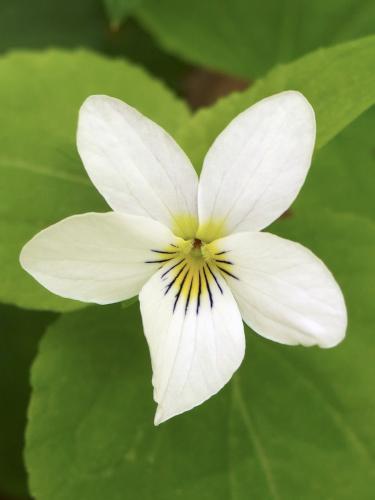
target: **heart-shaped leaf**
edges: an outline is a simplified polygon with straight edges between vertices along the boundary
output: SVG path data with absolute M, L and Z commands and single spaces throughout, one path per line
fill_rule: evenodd
M 0 300 L 24 307 L 62 311 L 80 308 L 83 304 L 60 298 L 46 291 L 21 269 L 18 260 L 20 249 L 37 231 L 67 216 L 88 211 L 107 211 L 108 207 L 93 186 L 86 174 L 76 150 L 75 135 L 79 107 L 87 96 L 94 94 L 106 94 L 115 96 L 136 107 L 166 128 L 173 134 L 188 116 L 187 108 L 160 83 L 152 78 L 139 68 L 123 61 L 112 61 L 85 51 L 70 53 L 58 51 L 50 51 L 42 53 L 13 53 L 0 60 L 0 71 L 2 78 L 0 89 L 0 179 L 0 229 L 4 244 L 0 245 L 1 277 Z
M 331 211 L 318 210 L 312 215 L 281 220 L 275 228 L 278 233 L 306 244 L 320 255 L 333 270 L 343 288 L 349 307 L 350 328 L 346 341 L 334 350 L 292 348 L 270 343 L 248 332 L 246 360 L 228 386 L 205 404 L 158 427 L 152 425 L 154 409 L 151 392 L 151 369 L 137 306 L 131 306 L 125 310 L 117 306 L 102 308 L 97 307 L 65 315 L 52 326 L 43 341 L 32 374 L 33 396 L 29 414 L 26 455 L 32 493 L 39 500 L 83 500 L 137 498 L 158 500 L 203 498 L 209 500 L 256 498 L 267 499 L 300 498 L 304 499 L 331 498 L 336 500 L 371 499 L 375 483 L 373 462 L 375 437 L 374 433 L 375 399 L 371 383 L 375 376 L 374 359 L 373 324 L 375 319 L 371 293 L 375 276 L 374 258 L 375 238 L 374 224 L 359 216 L 335 214 Z

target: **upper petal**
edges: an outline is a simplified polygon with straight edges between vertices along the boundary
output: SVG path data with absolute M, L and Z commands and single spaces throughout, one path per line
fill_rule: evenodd
M 106 96 L 94 95 L 86 100 L 80 109 L 77 137 L 78 150 L 89 176 L 99 191 L 114 210 L 125 213 L 150 217 L 163 223 L 181 236 L 192 237 L 196 228 L 197 210 L 197 175 L 186 155 L 168 133 L 155 123 L 130 106 L 117 99 Z
M 111 212 L 102 214 L 98 213 L 91 213 L 73 216 L 65 219 L 40 232 L 23 247 L 20 257 L 21 266 L 47 289 L 61 296 L 87 302 L 106 304 L 121 301 L 137 295 L 143 285 L 160 266 L 160 256 L 151 250 L 156 249 L 174 249 L 169 245 L 176 240 L 170 230 L 157 222 L 140 216 L 128 216 Z M 170 254 L 166 254 L 165 259 L 173 258 Z
M 333 347 L 344 338 L 347 324 L 347 313 L 341 290 L 328 269 L 313 253 L 301 245 L 268 233 L 238 233 L 214 242 L 216 252 L 227 252 L 221 255 L 232 265 L 221 264 L 223 268 L 229 268 L 236 279 L 225 273 L 227 281 L 236 299 L 245 322 L 259 334 L 269 339 L 286 344 L 318 345 L 322 347 Z
M 178 265 L 177 261 L 156 273 L 146 284 L 140 292 L 140 301 L 144 330 L 150 349 L 153 371 L 154 400 L 159 404 L 154 421 L 156 425 L 176 415 L 186 411 L 200 404 L 221 389 L 229 380 L 241 363 L 245 349 L 245 343 L 242 320 L 236 303 L 223 278 L 217 273 L 216 279 L 207 271 L 194 272 L 186 266 Z
M 303 184 L 311 162 L 315 139 L 315 117 L 313 109 L 303 95 L 295 91 L 288 91 L 265 98 L 238 115 L 217 138 L 206 155 L 200 180 L 198 194 L 198 206 L 200 226 L 200 235 L 203 239 L 210 240 L 234 232 L 260 230 L 277 218 L 291 205 Z

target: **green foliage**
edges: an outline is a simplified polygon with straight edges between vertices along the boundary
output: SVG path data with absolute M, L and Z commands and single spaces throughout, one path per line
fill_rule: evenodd
M 0 489 L 17 496 L 27 495 L 21 451 L 28 393 L 27 372 L 43 331 L 49 326 L 32 371 L 33 394 L 29 414 L 26 457 L 32 493 L 37 500 L 161 500 L 294 499 L 371 500 L 375 489 L 374 442 L 375 399 L 371 384 L 375 379 L 373 329 L 375 318 L 372 298 L 375 275 L 375 253 L 373 109 L 354 121 L 375 102 L 375 35 L 310 53 L 296 61 L 276 67 L 242 94 L 235 94 L 191 117 L 185 105 L 144 71 L 124 61 L 111 60 L 83 50 L 10 53 L 0 59 L 0 252 L 1 272 L 0 301 L 31 308 L 68 312 L 52 323 L 57 315 L 0 306 L 0 393 L 2 397 L 0 445 Z M 165 127 L 189 153 L 198 170 L 210 143 L 235 115 L 263 97 L 290 88 L 302 91 L 315 107 L 318 127 L 318 147 L 331 143 L 316 155 L 305 187 L 288 215 L 271 226 L 270 231 L 305 244 L 326 262 L 343 288 L 349 311 L 349 337 L 335 350 L 290 348 L 265 341 L 248 330 L 246 358 L 238 373 L 223 391 L 203 405 L 158 427 L 154 428 L 150 362 L 136 298 L 115 306 L 82 308 L 84 304 L 59 298 L 39 287 L 18 265 L 20 247 L 39 230 L 73 213 L 109 210 L 86 176 L 76 151 L 75 132 L 78 109 L 87 95 L 102 92 L 125 100 Z M 375 19 L 375 3 L 364 0 L 302 1 L 193 0 L 185 3 L 168 0 L 140 0 L 68 0 L 56 3 L 45 0 L 4 0 L 0 7 L 0 53 L 16 48 L 87 47 L 109 54 L 129 55 L 178 88 L 175 78 L 184 67 L 159 50 L 131 21 L 119 30 L 121 19 L 137 8 L 137 16 L 169 50 L 200 64 L 253 78 L 280 62 L 287 62 L 319 47 L 372 33 Z
M 321 49 L 294 62 L 274 69 L 263 79 L 258 81 L 247 90 L 241 93 L 233 94 L 209 108 L 201 110 L 192 117 L 189 124 L 179 131 L 178 140 L 189 154 L 197 169 L 201 169 L 202 162 L 208 148 L 220 131 L 240 112 L 262 98 L 287 89 L 299 90 L 307 97 L 315 110 L 317 122 L 317 148 L 321 147 L 334 137 L 335 135 L 375 102 L 375 73 L 372 68 L 375 57 L 375 35 L 327 49 Z
M 85 51 L 70 53 L 49 51 L 44 53 L 15 53 L 4 57 L 0 62 L 1 83 L 0 88 L 0 120 L 2 124 L 0 132 L 0 229 L 4 243 L 0 246 L 1 274 L 0 300 L 24 307 L 62 311 L 82 307 L 82 304 L 57 297 L 42 288 L 20 268 L 18 261 L 19 252 L 25 242 L 39 230 L 69 215 L 90 211 L 106 211 L 108 208 L 87 177 L 76 150 L 75 133 L 78 109 L 87 95 L 101 93 L 116 96 L 136 107 L 166 128 L 173 134 L 188 116 L 187 107 L 175 98 L 164 86 L 147 75 L 143 70 L 123 61 L 111 61 Z
M 262 74 L 277 63 L 290 61 L 322 46 L 331 45 L 373 33 L 375 22 L 375 3 L 364 0 L 207 0 L 177 1 L 173 0 L 149 0 L 136 12 L 139 18 L 155 35 L 167 49 L 186 58 L 190 61 L 227 72 L 254 78 Z
M 356 120 L 316 155 L 300 196 L 296 200 L 292 212 L 300 212 L 304 210 L 313 213 L 317 207 L 326 207 L 338 212 L 355 214 L 375 221 L 375 183 L 374 179 L 375 167 L 375 155 L 373 130 L 375 118 L 375 108 L 373 107 Z
M 319 498 L 371 500 L 375 477 L 373 465 L 375 402 L 371 382 L 375 375 L 372 325 L 375 319 L 371 295 L 375 272 L 373 256 L 375 249 L 374 224 L 359 216 L 339 214 L 317 209 L 313 215 L 281 220 L 275 229 L 278 233 L 298 240 L 311 247 L 331 266 L 344 290 L 349 309 L 350 328 L 347 340 L 334 350 L 290 348 L 265 341 L 248 333 L 246 358 L 238 373 L 226 388 L 205 404 L 156 428 L 152 424 L 154 408 L 151 393 L 151 369 L 137 306 L 130 306 L 126 311 L 117 306 L 87 310 L 65 315 L 52 326 L 43 341 L 32 373 L 33 395 L 29 416 L 26 457 L 31 478 L 31 489 L 37 500 L 81 500 L 137 498 L 158 500 L 203 498 L 216 500 L 232 498 L 302 498 L 306 500 Z
M 371 109 L 317 155 L 307 182 L 289 217 L 280 219 L 269 230 L 305 244 L 326 262 L 343 288 L 349 311 L 349 337 L 335 350 L 291 348 L 267 342 L 248 330 L 246 358 L 238 373 L 223 391 L 203 405 L 156 428 L 152 424 L 155 407 L 152 401 L 151 368 L 137 304 L 93 308 L 64 315 L 52 325 L 43 340 L 32 374 L 33 395 L 29 413 L 26 456 L 32 494 L 39 500 L 81 500 L 137 498 L 158 500 L 202 498 L 206 500 L 249 497 L 265 499 L 290 498 L 348 500 L 355 498 L 370 500 L 375 486 L 375 474 L 373 469 L 375 400 L 370 382 L 375 376 L 372 326 L 375 320 L 372 298 L 374 278 L 375 227 L 372 209 L 374 185 L 368 181 L 373 163 L 371 124 L 375 113 Z M 320 145 L 325 144 L 374 100 L 369 63 L 374 50 L 374 39 L 370 38 L 334 49 L 320 51 L 293 64 L 277 69 L 247 92 L 226 99 L 180 124 L 179 138 L 198 163 L 213 137 L 235 114 L 263 96 L 292 86 L 306 93 L 317 109 Z M 332 82 L 339 77 L 342 85 L 337 90 Z M 354 71 L 362 74 L 362 79 L 353 78 Z M 327 68 L 336 74 L 331 77 Z
M 50 313 L 31 312 L 18 309 L 14 307 L 0 305 L 0 386 L 1 402 L 0 425 L 0 491 L 18 497 L 27 496 L 26 475 L 22 458 L 24 442 L 23 436 L 26 423 L 26 410 L 30 393 L 29 382 L 29 367 L 33 358 L 36 354 L 38 341 L 48 325 L 56 316 Z
M 104 0 L 104 4 L 108 14 L 111 24 L 114 29 L 118 29 L 122 21 L 137 7 L 141 4 L 143 0 Z

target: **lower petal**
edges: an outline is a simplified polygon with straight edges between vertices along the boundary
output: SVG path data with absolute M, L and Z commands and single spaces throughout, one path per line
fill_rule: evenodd
M 140 293 L 140 301 L 144 330 L 150 349 L 153 371 L 154 398 L 158 405 L 155 420 L 156 425 L 174 416 L 191 409 L 209 398 L 221 389 L 230 379 L 241 363 L 245 352 L 245 343 L 242 319 L 236 303 L 224 279 L 218 275 L 213 276 L 201 269 L 195 270 L 187 268 L 179 272 L 177 260 L 156 273 L 146 284 Z
M 160 266 L 159 258 L 153 252 L 153 248 L 169 248 L 176 238 L 171 231 L 158 222 L 139 216 L 129 216 L 111 212 L 107 213 L 90 213 L 69 217 L 40 232 L 23 247 L 20 257 L 21 266 L 40 283 L 53 293 L 68 298 L 101 304 L 106 304 L 121 301 L 137 295 L 143 285 Z M 167 253 L 164 259 L 172 259 L 171 253 Z
M 306 346 L 317 345 L 328 348 L 336 345 L 344 338 L 347 324 L 347 314 L 342 292 L 332 275 L 320 259 L 303 246 L 268 233 L 238 233 L 216 241 L 215 248 L 218 252 L 225 252 L 225 259 L 231 263 L 231 270 L 236 279 L 225 272 L 225 277 L 239 306 L 244 321 L 257 333 L 271 340 L 290 345 L 301 344 Z

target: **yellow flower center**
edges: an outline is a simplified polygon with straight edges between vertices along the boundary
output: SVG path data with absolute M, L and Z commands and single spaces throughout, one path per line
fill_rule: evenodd
M 188 239 L 179 238 L 176 243 L 170 245 L 164 249 L 153 249 L 156 258 L 146 263 L 159 263 L 161 267 L 161 278 L 165 284 L 164 295 L 173 293 L 175 298 L 173 309 L 174 311 L 178 303 L 184 301 L 186 313 L 189 307 L 195 308 L 198 315 L 203 298 L 207 296 L 211 309 L 214 304 L 214 298 L 217 293 L 224 294 L 224 277 L 238 279 L 233 273 L 233 262 L 228 258 L 229 250 L 220 250 L 214 241 L 208 242 L 196 237 Z

